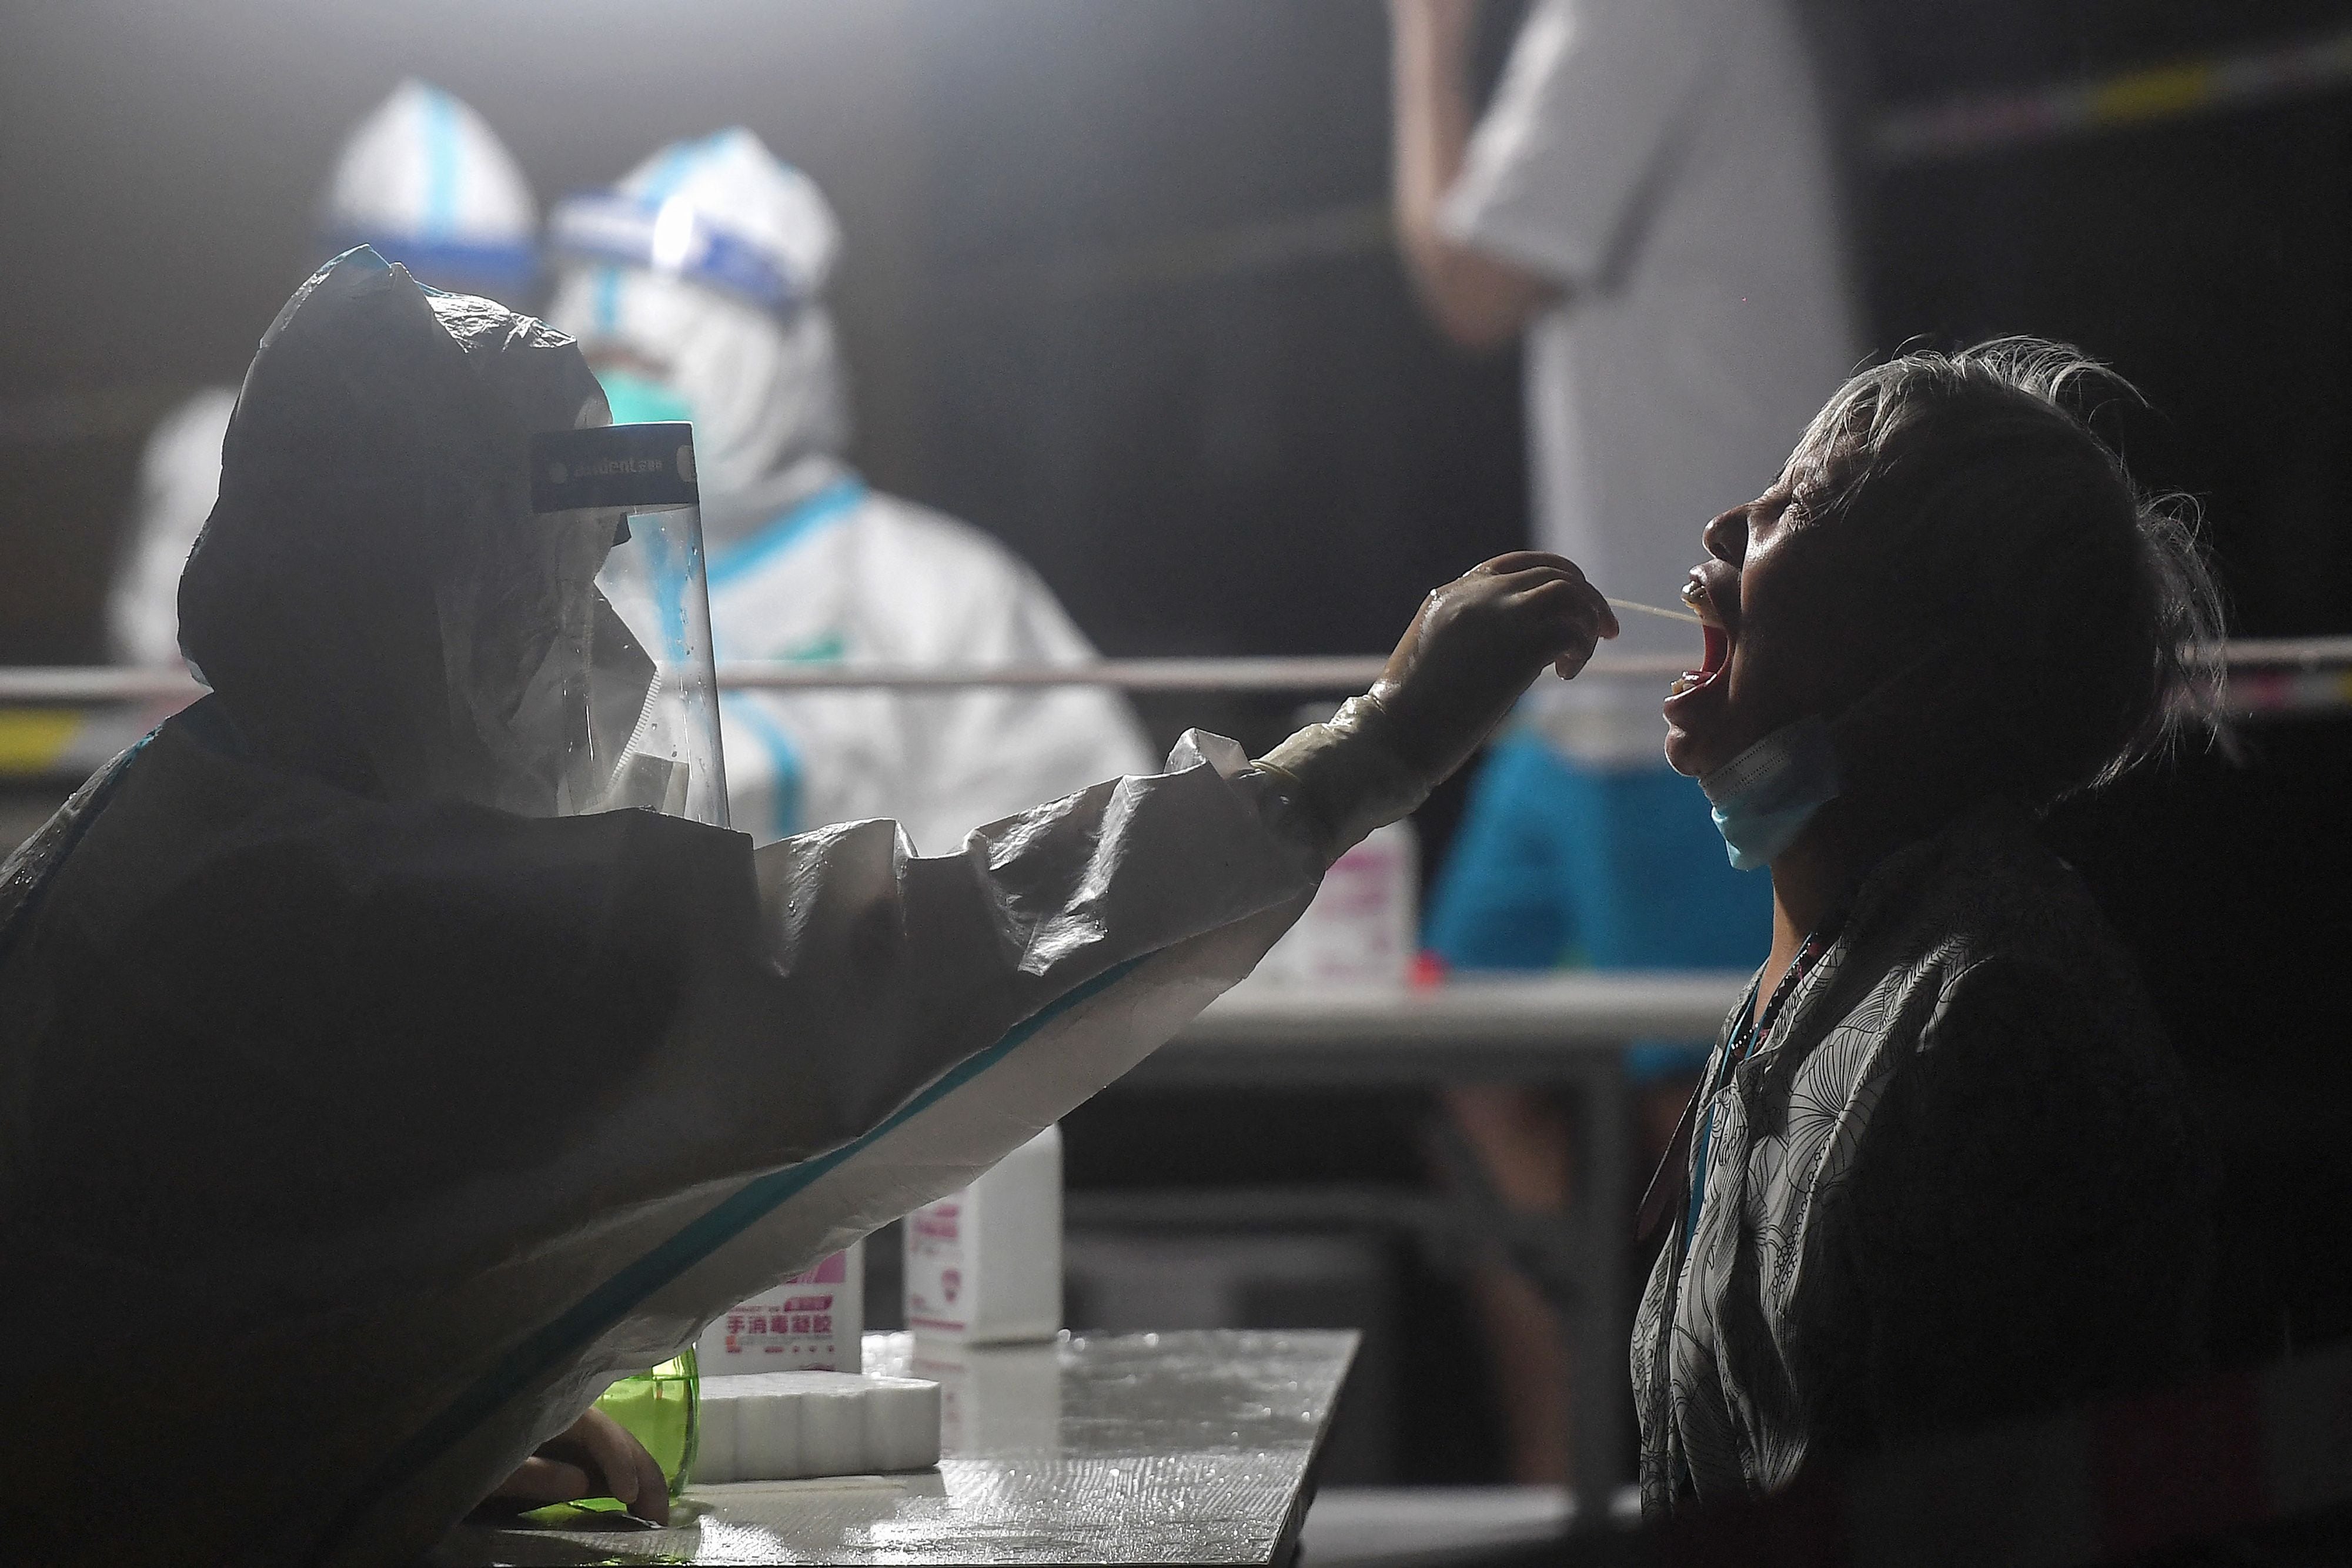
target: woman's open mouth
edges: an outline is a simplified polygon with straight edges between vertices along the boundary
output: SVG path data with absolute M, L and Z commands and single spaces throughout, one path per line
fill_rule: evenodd
M 1680 593 L 1684 601 L 1701 618 L 1704 641 L 1703 662 L 1698 668 L 1683 672 L 1671 685 L 1670 696 L 1680 696 L 1707 685 L 1721 673 L 1727 664 L 1731 640 L 1702 584 L 1695 580 L 1685 583 Z

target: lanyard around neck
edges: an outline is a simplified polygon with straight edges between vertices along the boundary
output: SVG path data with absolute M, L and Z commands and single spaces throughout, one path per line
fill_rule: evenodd
M 1790 996 L 1837 938 L 1838 926 L 1832 923 L 1807 936 L 1759 1016 L 1754 1006 L 1761 972 L 1744 995 L 1736 1017 L 1740 1020 L 1727 1037 L 1723 1056 L 1715 1071 L 1701 1077 L 1679 1118 L 1673 1139 L 1645 1188 L 1636 1218 L 1636 1239 L 1646 1242 L 1668 1211 L 1686 1205 L 1692 1180 L 1691 1151 L 1697 1135 L 1701 1107 L 1769 1031 Z

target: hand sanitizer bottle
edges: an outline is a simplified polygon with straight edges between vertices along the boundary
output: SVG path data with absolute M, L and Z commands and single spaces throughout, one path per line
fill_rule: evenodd
M 679 1498 L 688 1482 L 698 1445 L 699 1398 L 696 1352 L 690 1347 L 680 1355 L 644 1373 L 619 1379 L 599 1399 L 596 1406 L 635 1436 L 661 1468 L 671 1499 Z

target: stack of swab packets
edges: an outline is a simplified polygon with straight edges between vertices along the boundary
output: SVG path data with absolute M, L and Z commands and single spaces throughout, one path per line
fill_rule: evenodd
M 830 1372 L 798 1371 L 716 1377 L 701 1382 L 698 1447 L 691 1475 L 697 1484 L 792 1479 L 919 1469 L 937 1464 L 940 1450 L 941 1406 L 940 1384 L 925 1380 Z

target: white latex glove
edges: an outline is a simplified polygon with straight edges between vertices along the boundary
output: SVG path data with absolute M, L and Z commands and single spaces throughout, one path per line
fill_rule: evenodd
M 1345 704 L 1329 723 L 1302 729 L 1270 751 L 1259 765 L 1291 781 L 1303 804 L 1329 832 L 1328 855 L 1335 858 L 1374 829 L 1408 814 L 1479 747 L 1547 664 L 1570 679 L 1588 663 L 1599 640 L 1619 634 L 1614 613 L 1571 560 L 1546 552 L 1525 551 L 1495 558 L 1427 596 L 1370 692 Z

